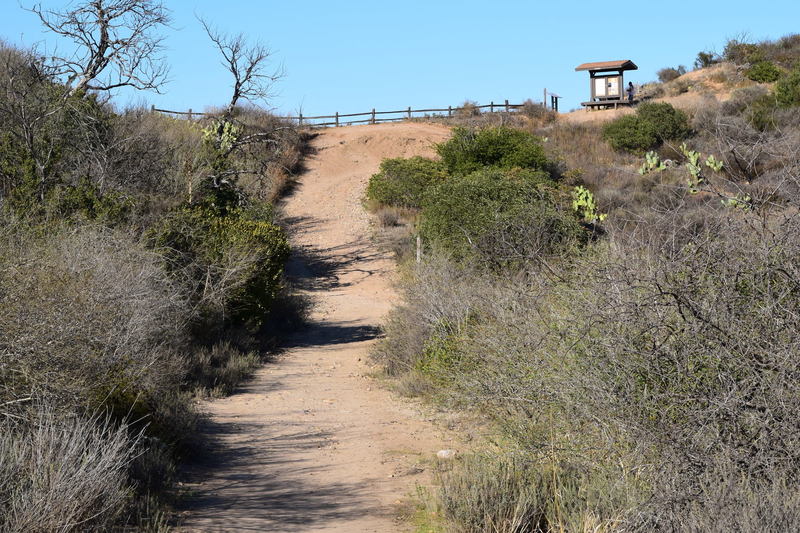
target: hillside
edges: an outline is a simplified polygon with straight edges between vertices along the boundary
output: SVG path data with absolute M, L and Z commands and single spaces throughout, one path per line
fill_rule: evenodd
M 758 83 L 747 79 L 730 63 L 722 63 L 690 71 L 665 84 L 657 83 L 645 84 L 637 98 L 649 101 L 670 103 L 676 107 L 693 111 L 703 104 L 705 99 L 712 98 L 720 102 L 728 101 L 735 90 L 759 85 Z M 560 114 L 560 119 L 571 123 L 594 122 L 604 122 L 634 112 L 631 107 L 623 107 L 616 109 L 589 111 L 580 109 Z

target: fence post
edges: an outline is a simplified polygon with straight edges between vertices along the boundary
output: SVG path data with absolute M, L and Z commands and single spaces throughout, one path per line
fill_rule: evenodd
M 154 113 L 156 109 L 154 104 L 152 104 L 151 107 L 151 112 Z
M 408 108 L 407 114 L 408 112 L 408 119 L 411 120 L 412 116 L 412 112 L 411 107 L 410 105 Z
M 339 114 L 338 110 L 335 114 L 335 123 L 336 127 L 339 127 Z
M 298 116 L 299 122 L 299 126 L 302 126 L 303 122 L 303 117 L 302 113 L 299 113 L 299 118 Z
M 490 112 L 493 113 L 494 111 L 494 104 L 492 100 L 490 103 Z
M 371 121 L 371 123 L 374 125 L 376 122 L 376 111 L 374 107 L 372 110 Z
M 507 99 L 505 99 L 505 111 L 508 112 L 510 111 L 509 104 L 509 100 Z
M 546 110 L 547 108 L 547 91 L 546 87 L 543 91 L 543 106 Z
M 189 108 L 188 113 L 188 120 L 191 121 L 193 120 L 193 113 L 191 108 Z
M 448 117 L 451 117 L 452 115 L 452 106 L 448 106 Z

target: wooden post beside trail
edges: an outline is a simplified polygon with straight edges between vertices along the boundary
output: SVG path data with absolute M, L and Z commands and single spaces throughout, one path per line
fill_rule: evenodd
M 411 106 L 409 106 L 407 112 L 408 116 L 408 120 L 411 120 L 412 116 L 412 110 Z
M 490 103 L 490 112 L 493 113 L 494 111 L 494 104 L 492 100 Z
M 452 106 L 448 106 L 448 117 L 452 117 Z
M 152 104 L 151 107 L 151 112 L 154 113 L 155 113 L 156 108 L 154 104 Z
M 299 122 L 299 126 L 302 126 L 303 124 L 303 117 L 302 113 L 299 113 L 299 117 L 298 118 Z
M 376 122 L 376 111 L 374 107 L 372 110 L 371 119 L 371 123 L 374 125 Z
M 189 108 L 188 113 L 188 120 L 191 121 L 193 120 L 193 113 L 191 108 Z
M 509 100 L 507 99 L 505 99 L 505 111 L 508 112 L 510 111 L 509 104 Z
M 339 114 L 338 110 L 335 114 L 335 123 L 336 127 L 339 127 Z
M 546 110 L 547 108 L 547 89 L 545 88 L 543 92 L 543 106 Z

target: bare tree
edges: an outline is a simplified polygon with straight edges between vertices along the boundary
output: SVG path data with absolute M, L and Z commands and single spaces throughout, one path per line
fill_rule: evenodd
M 271 50 L 261 43 L 249 44 L 243 34 L 228 35 L 210 26 L 204 19 L 200 18 L 200 22 L 211 40 L 221 53 L 223 57 L 222 65 L 233 75 L 234 81 L 232 95 L 225 112 L 230 118 L 237 103 L 242 99 L 254 102 L 268 98 L 271 94 L 272 84 L 283 76 L 283 72 L 280 67 L 268 73 L 267 64 L 273 54 Z
M 35 5 L 29 10 L 38 15 L 45 28 L 74 42 L 78 46 L 74 54 L 52 57 L 52 67 L 57 75 L 66 78 L 67 96 L 86 90 L 105 91 L 121 87 L 131 87 L 141 90 L 158 90 L 166 81 L 168 70 L 161 55 L 163 37 L 156 33 L 157 29 L 170 23 L 170 15 L 161 0 L 84 0 L 71 9 L 59 11 L 43 9 L 40 3 Z

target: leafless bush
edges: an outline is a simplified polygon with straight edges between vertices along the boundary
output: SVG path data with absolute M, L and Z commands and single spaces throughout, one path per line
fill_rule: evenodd
M 681 478 L 672 476 L 670 472 L 663 472 L 656 482 L 660 488 L 658 496 L 642 508 L 641 512 L 630 520 L 627 530 L 644 532 L 657 531 L 679 532 L 686 531 L 712 532 L 717 531 L 739 531 L 744 533 L 796 531 L 800 525 L 800 496 L 796 481 L 786 479 L 781 472 L 775 472 L 774 478 L 765 481 L 742 475 L 738 466 L 719 456 L 714 469 L 700 476 L 698 493 L 687 500 Z
M 764 100 L 767 96 L 762 87 L 739 89 L 731 100 L 720 105 L 711 105 L 695 114 L 694 125 L 702 134 L 701 141 L 724 162 L 724 175 L 728 177 L 734 190 L 753 183 L 764 185 L 760 190 L 746 190 L 752 197 L 759 193 L 758 202 L 770 202 L 779 197 L 791 199 L 797 193 L 800 150 L 798 143 L 800 132 L 796 110 L 785 112 L 771 108 Z M 769 127 L 756 127 L 761 123 L 766 123 Z
M 491 280 L 430 263 L 418 275 L 426 278 L 424 289 L 412 289 L 387 331 L 382 354 L 398 372 L 412 367 L 429 346 L 413 337 L 433 338 L 441 317 L 464 317 L 451 344 L 438 345 L 449 365 L 437 367 L 452 405 L 468 406 L 489 415 L 535 459 L 555 454 L 561 459 L 591 469 L 604 464 L 620 484 L 600 484 L 596 497 L 613 501 L 597 517 L 609 520 L 624 512 L 649 519 L 643 530 L 676 530 L 673 524 L 696 524 L 699 530 L 716 530 L 704 514 L 747 529 L 766 513 L 763 524 L 793 525 L 794 484 L 800 471 L 798 428 L 794 413 L 800 406 L 798 303 L 800 247 L 796 238 L 800 223 L 791 211 L 765 219 L 745 213 L 708 210 L 686 217 L 681 211 L 655 215 L 628 228 L 615 230 L 610 242 L 592 247 L 592 252 L 550 270 L 538 267 L 526 273 Z M 747 517 L 711 511 L 724 495 L 727 510 L 743 504 Z M 444 294 L 454 287 L 470 287 L 471 294 L 453 301 Z M 719 484 L 714 479 L 734 487 L 727 496 L 711 489 Z M 430 321 L 421 317 L 431 313 L 433 297 L 441 307 Z M 778 487 L 785 485 L 788 491 L 781 496 Z M 683 513 L 687 521 L 674 522 Z M 426 324 L 409 332 L 413 324 Z
M 64 417 L 48 407 L 40 407 L 26 423 L 12 423 L 7 419 L 0 423 L 0 530 L 5 532 L 58 531 L 62 532 L 107 531 L 125 508 L 130 495 L 127 483 L 127 471 L 135 454 L 136 440 L 130 440 L 126 426 L 112 426 L 107 419 L 87 419 Z
M 529 100 L 524 101 L 521 108 L 518 108 L 518 112 L 530 119 L 536 122 L 539 126 L 550 124 L 556 121 L 558 117 L 558 112 L 548 109 L 543 105 L 533 102 L 530 98 Z
M 172 390 L 182 373 L 177 348 L 183 339 L 186 323 L 190 317 L 182 291 L 168 279 L 157 257 L 122 233 L 96 229 L 65 230 L 45 238 L 5 243 L 0 270 L 0 328 L 4 333 L 0 345 L 3 367 L 17 373 L 17 387 L 29 387 L 28 391 L 17 391 L 22 395 L 44 397 L 61 405 L 96 408 L 112 398 L 130 398 L 135 403 L 136 394 L 159 396 L 164 390 Z
M 434 253 L 425 260 L 415 272 L 414 276 L 406 286 L 406 299 L 405 304 L 396 308 L 390 316 L 385 328 L 387 335 L 374 352 L 374 357 L 383 364 L 390 374 L 397 375 L 412 370 L 419 361 L 429 339 L 437 335 L 446 336 L 459 330 L 465 324 L 469 317 L 476 298 L 470 273 L 454 265 L 444 256 Z
M 481 115 L 481 111 L 478 106 L 477 102 L 469 100 L 465 100 L 459 107 L 456 113 L 456 117 L 460 118 L 475 117 Z
M 400 225 L 400 219 L 399 215 L 395 209 L 391 208 L 380 208 L 376 213 L 379 222 L 382 227 L 392 227 Z

